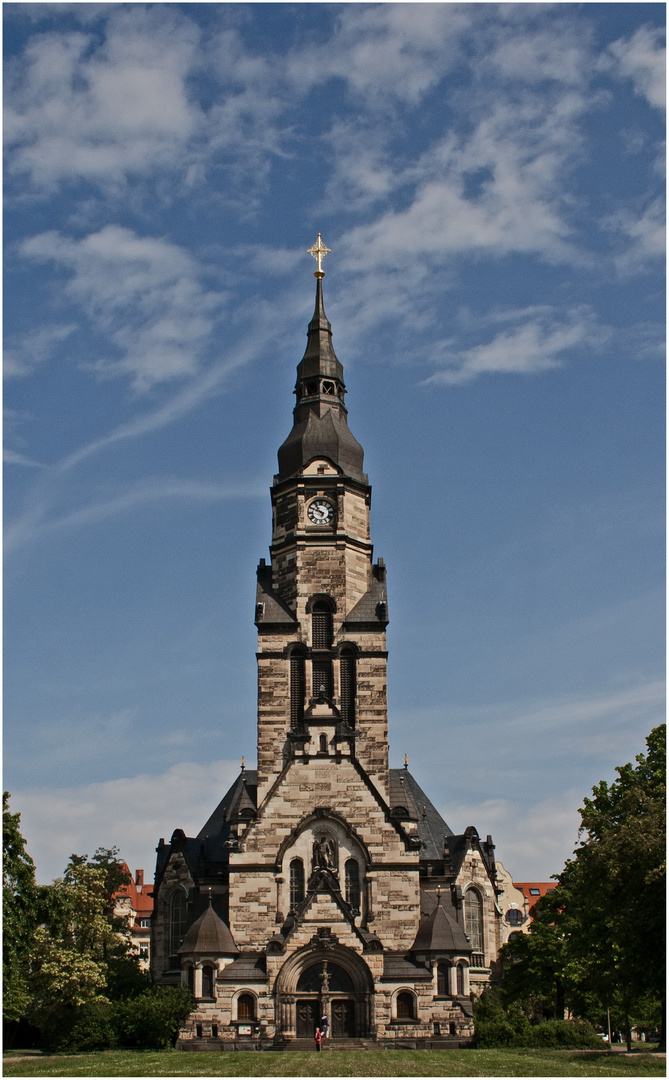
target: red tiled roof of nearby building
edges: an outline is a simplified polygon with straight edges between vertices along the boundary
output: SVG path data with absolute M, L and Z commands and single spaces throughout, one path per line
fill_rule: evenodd
M 130 883 L 122 887 L 115 893 L 115 897 L 129 896 L 133 911 L 139 916 L 148 917 L 153 912 L 153 882 L 143 882 L 143 870 L 138 870 Z M 128 865 L 123 863 L 122 867 L 132 878 Z
M 540 898 L 556 888 L 556 882 L 525 882 L 521 883 L 513 881 L 513 887 L 521 891 L 526 899 L 529 903 L 529 915 L 533 918 L 535 911 L 535 904 Z

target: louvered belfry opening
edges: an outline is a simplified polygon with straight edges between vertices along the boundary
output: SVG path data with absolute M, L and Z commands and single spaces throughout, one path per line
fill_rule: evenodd
M 290 656 L 290 718 L 292 730 L 299 728 L 303 720 L 306 687 L 305 664 L 305 655 L 300 652 L 292 652 Z
M 327 601 L 316 601 L 313 606 L 312 613 L 312 647 L 315 649 L 331 649 L 333 638 L 333 629 L 332 612 Z
M 318 697 L 323 690 L 326 698 L 331 699 L 333 695 L 333 681 L 332 660 L 325 658 L 321 658 L 312 660 L 313 696 Z
M 352 727 L 355 725 L 356 668 L 356 660 L 353 651 L 346 650 L 341 652 L 340 659 L 341 709 L 342 720 Z

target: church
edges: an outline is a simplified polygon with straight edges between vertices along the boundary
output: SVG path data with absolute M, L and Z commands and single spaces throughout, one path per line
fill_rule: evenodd
M 157 849 L 150 967 L 155 984 L 187 984 L 196 1002 L 176 1045 L 183 1050 L 312 1047 L 316 1027 L 351 1046 L 464 1047 L 473 1042 L 472 998 L 489 982 L 502 938 L 502 915 L 492 838 L 482 839 L 473 826 L 454 834 L 407 768 L 389 769 L 386 666 L 387 588 L 384 560 L 374 560 L 369 525 L 371 490 L 363 465 L 363 450 L 348 427 L 343 368 L 333 349 L 331 327 L 324 310 L 322 260 L 327 251 L 320 237 L 309 251 L 317 259 L 315 311 L 308 328 L 306 350 L 297 368 L 292 429 L 278 451 L 278 471 L 271 486 L 272 532 L 269 563 L 259 560 L 255 612 L 258 640 L 257 770 L 244 769 L 194 838 L 177 828 Z

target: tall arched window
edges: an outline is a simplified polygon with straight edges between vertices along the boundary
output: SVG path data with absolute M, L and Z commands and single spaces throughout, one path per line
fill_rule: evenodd
M 290 862 L 290 902 L 291 910 L 295 908 L 304 900 L 305 894 L 304 886 L 305 884 L 303 859 L 295 858 Z
M 237 1001 L 237 1019 L 241 1021 L 250 1021 L 255 1019 L 255 998 L 252 994 L 247 993 L 240 995 Z
M 355 723 L 356 670 L 356 659 L 353 650 L 349 648 L 344 648 L 340 655 L 341 710 L 341 719 L 353 727 Z
M 295 729 L 299 727 L 303 719 L 306 688 L 305 667 L 305 657 L 303 652 L 294 649 L 290 655 L 290 712 L 291 728 Z
M 201 994 L 202 998 L 214 998 L 214 971 L 209 965 L 202 968 L 202 975 Z
M 312 648 L 317 649 L 328 649 L 332 648 L 333 634 L 332 603 L 325 598 L 314 601 L 311 609 L 312 619 Z
M 451 964 L 445 963 L 439 963 L 437 969 L 437 993 L 439 997 L 444 997 L 450 995 L 450 984 L 449 977 Z
M 177 889 L 172 895 L 170 901 L 169 934 L 169 952 L 170 956 L 175 956 L 183 941 L 186 931 L 187 909 L 187 899 L 185 894 L 181 889 Z
M 345 866 L 345 890 L 346 900 L 351 907 L 355 910 L 359 910 L 361 897 L 359 865 L 356 859 L 352 858 L 346 861 Z
M 413 994 L 407 991 L 401 991 L 397 997 L 397 1020 L 410 1020 L 414 1019 L 414 999 Z
M 465 974 L 463 963 L 459 963 L 456 970 L 457 974 L 456 984 L 457 982 L 457 996 L 464 996 Z
M 484 949 L 482 903 L 480 895 L 476 889 L 470 887 L 465 894 L 464 902 L 465 916 L 465 931 L 470 940 L 471 947 L 474 952 L 482 953 Z

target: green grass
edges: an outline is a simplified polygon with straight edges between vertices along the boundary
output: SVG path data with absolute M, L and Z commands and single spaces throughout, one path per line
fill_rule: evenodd
M 4 1063 L 4 1076 L 96 1076 L 115 1077 L 261 1076 L 274 1077 L 360 1076 L 537 1077 L 562 1076 L 665 1076 L 665 1058 L 640 1052 L 629 1055 L 613 1052 L 578 1053 L 573 1051 L 523 1050 L 414 1051 L 408 1050 L 317 1052 L 272 1052 L 186 1053 L 171 1051 L 113 1051 L 67 1056 L 24 1057 L 21 1061 Z

